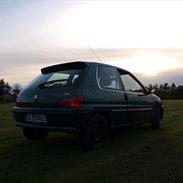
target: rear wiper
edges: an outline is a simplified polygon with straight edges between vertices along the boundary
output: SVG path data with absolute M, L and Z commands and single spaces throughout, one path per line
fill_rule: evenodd
M 54 80 L 45 82 L 38 85 L 38 87 L 42 89 L 42 88 L 46 88 L 47 87 L 52 86 L 52 85 L 57 83 L 58 84 L 62 84 L 57 82 L 67 81 L 69 79 L 57 79 L 59 80 Z

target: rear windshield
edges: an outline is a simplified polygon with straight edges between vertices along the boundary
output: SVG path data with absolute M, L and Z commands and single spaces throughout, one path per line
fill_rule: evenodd
M 71 69 L 67 70 L 64 70 L 50 73 L 46 74 L 41 74 L 32 81 L 27 87 L 35 87 L 46 88 L 50 87 L 59 86 L 73 85 L 77 84 L 81 76 L 83 70 L 81 69 Z

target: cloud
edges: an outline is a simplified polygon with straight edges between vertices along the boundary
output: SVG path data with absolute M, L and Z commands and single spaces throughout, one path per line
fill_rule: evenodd
M 182 74 L 183 69 L 174 69 L 170 70 L 161 72 L 157 75 L 153 76 L 149 76 L 148 78 L 148 76 L 141 73 L 134 73 L 137 78 L 139 78 L 139 79 L 144 85 L 153 84 L 157 84 L 166 83 L 170 84 L 175 83 L 177 85 L 183 85 L 183 72 Z
M 24 85 L 31 81 L 34 77 L 40 73 L 40 69 L 43 67 L 70 61 L 99 61 L 89 48 L 87 49 L 62 49 L 59 51 L 55 50 L 55 51 L 51 50 L 50 52 L 32 52 L 24 53 L 0 54 L 0 78 L 4 78 L 11 83 L 19 82 Z M 179 50 L 171 49 L 173 50 L 159 49 L 93 49 L 96 55 L 101 58 L 101 62 L 107 63 L 113 65 L 126 69 L 128 68 L 122 67 L 132 58 L 136 58 L 136 56 L 143 53 L 156 52 L 161 52 L 168 55 L 168 57 L 174 58 L 174 63 L 179 65 L 183 63 L 182 58 L 183 50 Z M 152 83 L 170 82 L 170 83 L 174 82 L 177 84 L 182 84 L 183 80 L 183 73 L 182 75 L 183 65 L 182 67 L 175 69 L 174 68 L 164 71 L 163 70 L 155 75 L 149 76 L 142 73 L 137 73 L 131 69 L 128 70 L 136 74 L 145 84 Z M 134 60 L 133 65 L 138 64 L 138 62 Z

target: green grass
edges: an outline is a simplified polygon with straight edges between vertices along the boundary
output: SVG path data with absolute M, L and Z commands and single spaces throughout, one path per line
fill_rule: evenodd
M 83 182 L 92 183 L 111 183 L 115 182 L 134 183 L 183 183 L 183 100 L 168 100 L 164 102 L 165 110 L 165 118 L 159 130 L 152 130 L 149 125 L 145 125 L 121 130 L 111 135 L 108 143 L 104 148 L 98 151 L 93 151 L 87 152 L 81 149 L 77 135 L 69 135 L 61 133 L 51 133 L 47 139 L 35 142 L 28 141 L 23 136 L 21 129 L 15 127 L 15 123 L 11 111 L 13 104 L 0 105 L 0 183 L 10 182 L 11 183 L 48 183 L 52 182 L 57 183 L 79 183 Z

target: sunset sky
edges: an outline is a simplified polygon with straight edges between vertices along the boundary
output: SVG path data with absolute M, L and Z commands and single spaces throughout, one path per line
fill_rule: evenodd
M 142 80 L 145 84 L 149 83 L 174 82 L 177 84 L 183 84 L 183 1 L 121 1 L 104 1 L 100 0 L 90 1 L 71 1 L 47 0 L 33 1 L 0 0 L 0 78 L 3 78 L 11 84 L 18 82 L 24 85 L 28 83 L 33 78 L 40 73 L 40 69 L 45 66 L 64 62 L 80 60 L 87 61 L 98 61 L 115 65 L 126 69 L 132 72 Z

